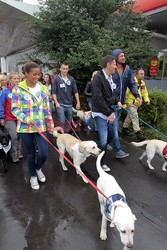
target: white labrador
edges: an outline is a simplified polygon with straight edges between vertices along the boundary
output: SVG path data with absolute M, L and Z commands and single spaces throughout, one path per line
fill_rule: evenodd
M 146 145 L 146 149 L 142 155 L 139 159 L 140 160 L 142 160 L 144 156 L 147 156 L 147 163 L 150 169 L 154 169 L 154 168 L 151 164 L 151 162 L 154 157 L 156 153 L 164 159 L 165 157 L 165 155 L 163 155 L 163 149 L 167 146 L 167 142 L 160 140 L 148 140 L 141 142 L 138 143 L 134 142 L 130 142 L 135 146 L 140 147 L 144 145 Z M 162 168 L 162 171 L 166 171 L 167 161 L 165 161 Z
M 124 250 L 128 249 L 133 247 L 134 227 L 135 222 L 136 218 L 134 214 L 132 214 L 131 210 L 127 204 L 126 201 L 125 195 L 123 191 L 118 184 L 113 176 L 110 175 L 103 171 L 101 167 L 101 159 L 104 154 L 104 150 L 98 157 L 96 164 L 98 173 L 99 173 L 99 177 L 97 181 L 97 187 L 103 192 L 106 197 L 110 197 L 107 200 L 103 195 L 98 192 L 98 195 L 102 217 L 102 219 L 100 237 L 103 241 L 107 239 L 107 220 L 111 221 L 110 227 L 112 227 L 116 226 L 116 227 L 120 234 L 121 241 L 124 246 Z
M 74 108 L 72 108 L 72 110 L 82 121 L 86 122 L 88 119 L 89 118 L 90 118 L 92 112 L 90 111 L 85 111 L 85 112 L 81 110 L 77 110 Z
M 54 137 L 57 137 L 57 145 L 59 149 L 64 155 L 66 151 L 67 151 L 72 159 L 74 164 L 77 169 L 76 168 L 76 173 L 80 175 L 85 183 L 89 182 L 81 175 L 81 173 L 84 174 L 81 169 L 80 166 L 90 155 L 93 155 L 98 156 L 99 155 L 101 151 L 97 146 L 97 144 L 93 141 L 81 141 L 69 134 L 61 134 L 56 131 L 54 131 L 53 134 Z M 62 167 L 64 171 L 68 171 L 68 170 L 64 163 L 64 159 L 60 154 L 59 160 L 61 163 Z

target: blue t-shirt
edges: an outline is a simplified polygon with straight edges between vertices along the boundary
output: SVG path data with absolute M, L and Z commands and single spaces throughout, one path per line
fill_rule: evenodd
M 72 76 L 68 75 L 68 79 L 66 81 L 63 79 L 62 79 L 61 75 L 57 75 L 52 85 L 52 94 L 55 94 L 60 105 L 67 106 L 71 107 L 72 105 L 72 95 L 73 95 L 78 92 L 77 87 L 75 80 Z

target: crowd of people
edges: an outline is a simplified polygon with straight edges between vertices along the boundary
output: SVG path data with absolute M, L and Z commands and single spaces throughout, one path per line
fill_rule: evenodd
M 55 76 L 54 81 L 48 73 L 42 77 L 41 67 L 34 62 L 27 62 L 22 69 L 23 76 L 20 77 L 17 72 L 11 72 L 7 75 L 2 73 L 0 76 L 0 121 L 1 126 L 5 126 L 11 137 L 11 160 L 16 163 L 23 158 L 21 147 L 21 140 L 25 148 L 27 155 L 27 163 L 29 171 L 31 188 L 37 190 L 40 188 L 40 182 L 45 182 L 46 178 L 42 170 L 42 167 L 47 158 L 48 152 L 48 145 L 41 135 L 47 135 L 46 131 L 52 134 L 55 124 L 63 128 L 65 133 L 69 133 L 71 126 L 73 104 L 78 111 L 81 108 L 79 95 L 75 79 L 69 73 L 69 64 L 63 61 L 60 65 L 60 73 Z M 130 68 L 127 64 L 124 52 L 119 49 L 112 51 L 112 55 L 105 56 L 102 60 L 102 70 L 93 72 L 92 78 L 85 87 L 85 94 L 87 97 L 89 108 L 92 112 L 89 122 L 89 125 L 93 123 L 98 135 L 98 145 L 100 149 L 106 151 L 112 141 L 116 158 L 123 158 L 130 155 L 122 150 L 119 135 L 119 119 L 122 107 L 125 105 L 129 112 L 123 124 L 123 133 L 127 134 L 131 121 L 135 132 L 139 141 L 145 140 L 145 137 L 141 135 L 137 111 L 143 100 L 148 106 L 150 103 L 148 92 L 144 80 L 144 70 L 141 68 L 137 70 L 134 78 Z M 107 165 L 104 154 L 102 161 L 102 168 L 106 171 L 111 171 Z M 54 124 L 52 116 L 53 109 L 56 112 L 58 121 Z

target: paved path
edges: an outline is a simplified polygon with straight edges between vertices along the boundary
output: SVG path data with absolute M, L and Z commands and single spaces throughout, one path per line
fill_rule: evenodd
M 9 172 L 6 174 L 0 173 L 0 250 L 120 250 L 123 248 L 117 231 L 108 227 L 108 239 L 104 242 L 100 240 L 99 236 L 101 220 L 99 205 L 96 192 L 89 184 L 85 184 L 80 177 L 75 174 L 75 170 L 67 164 L 69 171 L 68 173 L 63 172 L 59 163 L 57 153 L 51 148 L 49 148 L 49 157 L 44 171 L 47 177 L 47 183 L 42 185 L 39 191 L 33 191 L 28 183 L 27 170 L 24 160 L 17 165 L 11 164 Z M 144 158 L 141 164 L 138 159 L 143 150 L 135 148 L 128 143 L 122 142 L 124 150 L 130 153 L 129 157 L 123 160 L 115 159 L 113 151 L 108 151 L 107 159 L 111 169 L 111 173 L 116 179 L 126 194 L 128 203 L 137 218 L 134 243 L 135 243 L 134 250 L 163 250 L 167 249 L 167 173 L 161 172 L 163 160 L 157 156 L 152 163 L 155 167 L 155 171 L 150 171 L 147 166 Z M 95 166 L 95 158 L 91 157 L 83 164 L 83 170 L 91 180 L 96 181 L 98 176 Z M 81 139 L 95 139 L 95 134 L 87 135 L 82 134 Z

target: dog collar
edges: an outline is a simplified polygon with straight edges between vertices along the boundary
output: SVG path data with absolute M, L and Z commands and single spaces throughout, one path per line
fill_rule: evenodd
M 0 149 L 1 149 L 7 154 L 8 152 L 11 148 L 11 142 L 10 140 L 8 146 L 6 146 L 6 147 L 1 144 L 0 145 Z
M 163 156 L 166 161 L 167 161 L 167 145 L 166 145 L 163 150 Z
M 114 206 L 114 202 L 118 201 L 119 200 L 124 202 L 125 203 L 126 203 L 126 199 L 123 195 L 119 194 L 114 194 L 107 198 L 104 212 L 107 219 L 108 220 L 111 222 L 111 219 L 112 215 L 111 217 L 112 212 L 116 209 L 117 206 Z
M 84 155 L 81 151 L 80 153 L 79 143 L 77 143 L 72 146 L 72 150 L 81 155 L 81 156 L 85 156 Z

